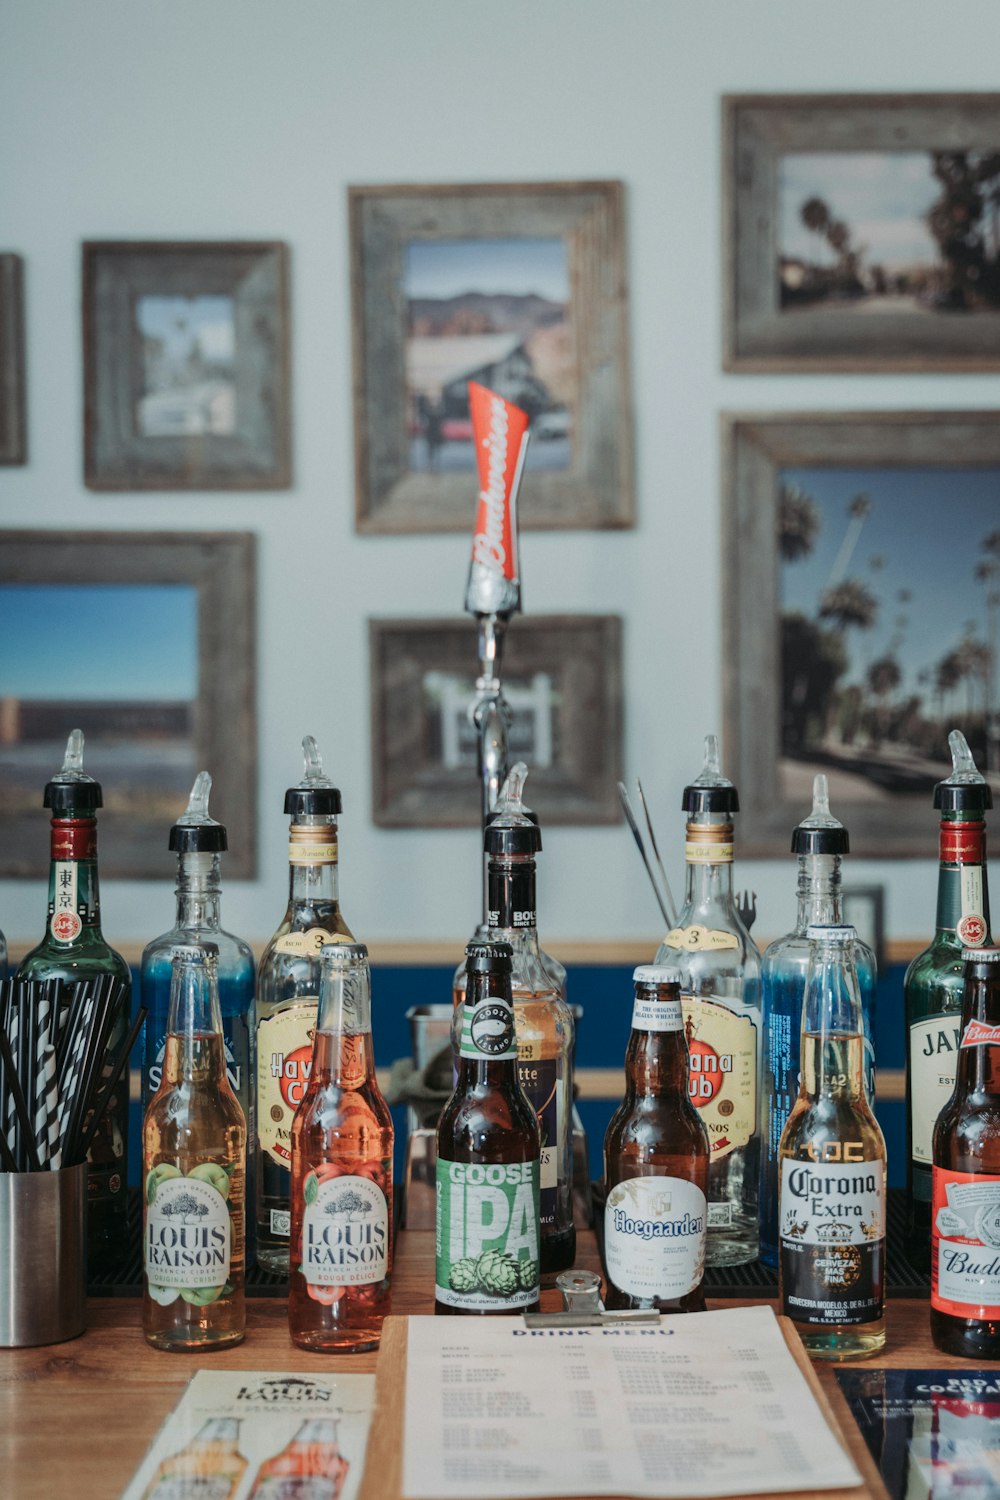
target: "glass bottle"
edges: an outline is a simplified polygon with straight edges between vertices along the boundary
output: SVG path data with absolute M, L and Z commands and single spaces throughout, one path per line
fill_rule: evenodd
M 305 1094 L 312 1057 L 319 989 L 321 948 L 332 941 L 354 942 L 340 909 L 338 894 L 338 815 L 342 809 L 341 793 L 323 773 L 322 759 L 314 737 L 302 739 L 306 773 L 298 786 L 286 790 L 284 809 L 291 817 L 289 835 L 290 897 L 284 917 L 260 959 L 256 995 L 257 1133 L 255 1156 L 256 1260 L 263 1269 L 285 1275 L 289 1267 L 291 1131 L 293 1117 Z
M 961 950 L 991 943 L 984 812 L 992 806 L 991 789 L 977 769 L 964 736 L 955 729 L 948 736 L 953 762 L 952 776 L 935 786 L 934 805 L 941 814 L 936 929 L 931 943 L 910 963 L 903 981 L 907 1031 L 907 1255 L 914 1267 L 929 1269 L 930 1260 L 933 1130 L 935 1121 L 951 1095 L 954 1085 L 964 982 Z
M 523 1090 L 537 1115 L 541 1140 L 541 1271 L 546 1280 L 574 1264 L 576 1243 L 573 1210 L 572 1100 L 573 1096 L 573 1017 L 558 979 L 566 971 L 540 949 L 537 927 L 535 854 L 543 847 L 538 823 L 523 812 L 522 795 L 528 767 L 521 761 L 513 767 L 485 831 L 484 841 L 488 859 L 488 940 L 510 944 L 513 952 L 512 991 L 515 1013 L 519 1076 Z M 456 975 L 454 998 L 457 1005 L 463 999 L 465 975 Z M 453 1022 L 453 1042 L 457 1043 L 462 1017 L 457 1009 Z
M 250 945 L 220 928 L 221 881 L 220 859 L 227 846 L 227 829 L 208 815 L 212 776 L 204 770 L 195 779 L 187 809 L 170 830 L 169 848 L 178 854 L 175 924 L 171 930 L 152 940 L 143 951 L 140 970 L 142 1003 L 147 1011 L 142 1038 L 141 1096 L 144 1113 L 160 1082 L 165 1046 L 172 974 L 171 954 L 176 945 L 210 942 L 218 952 L 218 986 L 228 1078 L 246 1119 L 249 1140 L 254 1140 L 253 1045 L 253 1005 L 255 962 Z
M 232 1500 L 247 1467 L 247 1459 L 239 1452 L 238 1443 L 240 1420 L 232 1418 L 215 1418 L 204 1423 L 187 1447 L 163 1460 L 143 1495 L 143 1500 L 178 1500 L 182 1496 L 203 1496 L 205 1500 Z
M 761 1083 L 762 1149 L 760 1192 L 760 1260 L 775 1268 L 778 1263 L 778 1151 L 783 1130 L 798 1093 L 802 1001 L 809 956 L 808 927 L 815 924 L 838 924 L 843 922 L 841 860 L 849 851 L 848 830 L 830 813 L 827 777 L 821 773 L 814 778 L 812 813 L 795 827 L 792 837 L 792 852 L 798 856 L 797 916 L 793 930 L 770 944 L 762 959 L 763 1062 Z M 857 939 L 854 951 L 865 1032 L 866 1083 L 870 1102 L 874 1103 L 874 1030 L 876 975 L 876 957 L 869 947 Z
M 117 1052 L 125 1038 L 129 1023 L 131 976 L 126 960 L 108 944 L 102 932 L 98 875 L 96 810 L 102 806 L 102 786 L 83 771 L 84 734 L 76 728 L 69 736 L 62 768 L 45 787 L 44 806 L 51 810 L 51 856 L 46 933 L 39 944 L 24 957 L 17 971 L 18 980 L 62 981 L 61 1018 L 64 1022 L 74 983 L 109 974 L 123 985 L 120 1009 L 109 1036 L 108 1055 Z M 119 1265 L 126 1248 L 128 1092 L 127 1073 L 92 1141 L 88 1154 L 88 1267 L 91 1276 L 106 1274 Z
M 607 1275 L 606 1308 L 658 1309 L 662 1312 L 705 1311 L 703 1280 L 707 1227 L 708 1134 L 689 1097 L 689 1065 L 680 998 L 680 974 L 676 967 L 641 966 L 635 969 L 632 1026 L 625 1059 L 625 1096 L 609 1123 L 604 1142 L 605 1170 L 604 1250 Z
M 292 1342 L 317 1351 L 352 1353 L 376 1348 L 391 1304 L 393 1127 L 390 1112 L 377 1084 L 371 1030 L 370 979 L 367 947 L 355 944 L 332 944 L 322 948 L 319 1009 L 308 1088 L 292 1124 L 291 1252 L 288 1312 Z
M 707 1265 L 735 1265 L 755 1260 L 758 1249 L 758 1189 L 760 1146 L 758 1099 L 761 1042 L 760 955 L 736 909 L 732 891 L 733 815 L 740 809 L 737 788 L 720 773 L 718 736 L 706 736 L 705 763 L 700 776 L 684 790 L 682 805 L 688 816 L 685 847 L 686 883 L 684 903 L 676 927 L 668 931 L 657 953 L 655 963 L 679 967 L 689 1056 L 691 1099 L 707 1127 L 710 1145 Z
M 800 1091 L 780 1142 L 780 1239 L 779 1292 L 783 1313 L 795 1323 L 806 1350 L 813 1356 L 834 1360 L 856 1359 L 879 1351 L 885 1344 L 884 1293 L 886 1238 L 886 1148 L 869 1102 L 864 1079 L 864 1029 L 854 956 L 855 928 L 842 925 L 813 925 L 807 930 L 811 951 L 803 1002 Z
M 0 981 L 7 977 L 8 969 L 8 947 L 6 939 L 2 931 L 0 931 Z
M 286 1448 L 260 1466 L 249 1500 L 315 1500 L 337 1500 L 342 1491 L 350 1465 L 340 1452 L 337 1441 L 337 1422 L 329 1418 L 313 1418 L 304 1422 Z
M 508 942 L 477 942 L 467 945 L 467 991 L 461 1010 L 461 1036 L 456 1087 L 441 1115 L 437 1132 L 436 1188 L 437 1192 L 435 1311 L 440 1314 L 497 1315 L 536 1310 L 539 1302 L 539 1129 L 535 1112 L 520 1082 L 511 985 L 513 950 Z
M 143 1230 L 144 1264 L 143 1331 L 153 1348 L 180 1351 L 216 1348 L 241 1342 L 245 1333 L 244 1266 L 246 1135 L 245 1119 L 227 1076 L 217 984 L 217 954 L 212 944 L 175 946 L 172 957 L 172 985 L 161 1083 L 145 1114 L 143 1129 Z
M 940 1350 L 969 1359 L 1000 1359 L 1000 1073 L 1000 947 L 968 948 L 962 954 L 964 990 L 954 1089 L 934 1128 L 932 1180 L 931 1334 Z

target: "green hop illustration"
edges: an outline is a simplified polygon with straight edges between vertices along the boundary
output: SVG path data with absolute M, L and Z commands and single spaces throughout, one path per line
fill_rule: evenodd
M 498 1296 L 510 1296 L 518 1287 L 518 1273 L 516 1264 L 511 1257 L 499 1251 L 492 1250 L 482 1253 L 477 1263 L 477 1272 L 480 1285 L 486 1291 Z
M 319 1186 L 318 1179 L 315 1173 L 311 1173 L 305 1178 L 304 1191 L 304 1200 L 306 1205 L 311 1205 L 318 1198 Z
M 537 1288 L 539 1280 L 539 1266 L 536 1260 L 530 1258 L 517 1261 L 517 1269 L 520 1287 L 524 1290 L 529 1291 Z
M 449 1277 L 449 1283 L 452 1290 L 459 1292 L 471 1292 L 475 1290 L 478 1283 L 477 1262 L 475 1258 L 465 1258 L 456 1262 L 452 1268 Z

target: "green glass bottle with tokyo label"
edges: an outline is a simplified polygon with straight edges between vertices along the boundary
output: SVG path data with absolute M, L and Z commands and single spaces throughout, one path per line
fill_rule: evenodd
M 537 1310 L 540 1285 L 539 1244 L 539 1130 L 536 1115 L 519 1079 L 514 1010 L 511 995 L 512 947 L 506 942 L 474 941 L 467 946 L 467 978 L 455 1089 L 440 1118 L 437 1133 L 435 1310 L 438 1314 L 492 1316 Z
M 907 1254 L 913 1265 L 924 1270 L 930 1269 L 933 1132 L 936 1120 L 952 1094 L 955 1082 L 964 981 L 962 950 L 991 943 L 984 812 L 992 807 L 992 790 L 978 770 L 962 732 L 954 729 L 949 736 L 953 773 L 934 788 L 934 806 L 941 811 L 936 926 L 932 942 L 909 964 L 904 981 L 907 1040 Z
M 760 1150 L 759 1089 L 761 1042 L 760 955 L 736 909 L 733 888 L 733 818 L 740 808 L 737 788 L 720 771 L 718 736 L 708 735 L 705 741 L 705 762 L 700 776 L 684 789 L 682 805 L 688 816 L 685 841 L 686 883 L 684 902 L 676 923 L 657 951 L 655 963 L 680 969 L 681 991 L 689 1055 L 690 1097 L 707 1128 L 710 1146 L 707 1265 L 737 1265 L 756 1259 L 758 1251 L 758 1186 Z
M 228 1079 L 217 979 L 218 954 L 213 944 L 178 945 L 173 949 L 171 996 L 161 1082 L 146 1111 L 143 1126 L 143 1234 L 144 1268 L 143 1329 L 148 1343 L 162 1350 L 197 1351 L 240 1343 L 245 1333 L 245 1182 L 247 1137 L 244 1115 Z
M 857 932 L 848 925 L 813 925 L 806 930 L 811 948 L 803 1000 L 800 1090 L 779 1146 L 779 1290 L 782 1312 L 794 1322 L 809 1355 L 837 1361 L 865 1357 L 880 1351 L 885 1345 L 886 1147 L 869 1102 L 864 1074 L 864 1023 L 854 954 Z
M 341 793 L 323 773 L 322 757 L 313 736 L 303 738 L 305 773 L 299 784 L 286 791 L 284 809 L 291 818 L 289 833 L 289 901 L 283 920 L 262 955 L 258 969 L 256 1001 L 257 1135 L 255 1154 L 256 1261 L 264 1270 L 287 1275 L 289 1262 L 292 1121 L 306 1091 L 312 1060 L 321 971 L 320 953 L 326 943 L 355 941 L 340 911 L 338 884 L 338 816 L 342 808 Z

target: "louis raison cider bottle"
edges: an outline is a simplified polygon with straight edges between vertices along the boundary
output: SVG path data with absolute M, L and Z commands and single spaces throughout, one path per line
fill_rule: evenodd
M 284 809 L 291 818 L 289 841 L 290 893 L 284 918 L 264 951 L 258 970 L 256 1003 L 257 1137 L 255 1156 L 256 1258 L 259 1265 L 274 1273 L 287 1274 L 289 1262 L 292 1119 L 305 1094 L 313 1053 L 313 1038 L 318 1006 L 321 948 L 332 941 L 353 942 L 353 937 L 341 913 L 338 894 L 338 815 L 342 809 L 341 793 L 325 776 L 316 740 L 307 735 L 303 741 L 305 772 L 302 782 L 286 791 Z
M 340 1451 L 337 1439 L 337 1424 L 334 1419 L 313 1417 L 303 1422 L 292 1439 L 281 1452 L 268 1459 L 259 1468 L 249 1500 L 337 1500 L 343 1489 L 350 1465 Z
M 539 1298 L 539 1133 L 536 1115 L 522 1088 L 518 1074 L 514 1011 L 511 996 L 512 949 L 506 942 L 474 941 L 467 946 L 467 979 L 455 1089 L 440 1118 L 437 1134 L 435 1311 L 440 1314 L 502 1315 L 537 1309 Z
M 632 1026 L 625 1059 L 626 1093 L 604 1136 L 605 1186 L 604 1246 L 607 1275 L 606 1306 L 613 1309 L 658 1309 L 662 1312 L 703 1311 L 705 1306 L 702 1288 L 707 1228 L 708 1137 L 704 1124 L 689 1098 L 688 1060 L 680 998 L 680 972 L 673 967 L 641 966 L 635 970 Z
M 98 875 L 96 810 L 102 806 L 102 786 L 83 770 L 84 734 L 77 728 L 69 734 L 63 766 L 45 787 L 44 805 L 51 810 L 51 857 L 46 931 L 40 943 L 24 957 L 17 972 L 18 980 L 63 981 L 62 1003 L 68 1006 L 74 983 L 110 975 L 122 984 L 120 1007 L 109 1038 L 109 1054 L 117 1050 L 125 1039 L 129 1019 L 130 971 L 123 957 L 108 944 L 102 932 Z M 93 1139 L 88 1154 L 88 1263 L 91 1273 L 106 1273 L 119 1263 L 126 1244 L 128 1088 L 126 1075 Z
M 682 982 L 682 1003 L 689 1054 L 690 1097 L 707 1128 L 710 1146 L 707 1265 L 733 1265 L 755 1260 L 758 1250 L 758 1184 L 760 1145 L 758 1098 L 761 1040 L 760 956 L 736 909 L 733 891 L 733 817 L 740 807 L 736 786 L 720 773 L 718 738 L 710 734 L 705 741 L 705 764 L 699 777 L 684 790 L 682 805 L 688 816 L 685 845 L 686 891 L 677 927 L 668 931 L 657 953 L 655 963 L 678 967 Z
M 322 948 L 319 1010 L 308 1087 L 292 1126 L 292 1205 L 289 1302 L 289 1322 L 292 1341 L 308 1350 L 353 1353 L 378 1347 L 383 1319 L 389 1313 L 392 1259 L 392 1173 L 393 1127 L 389 1109 L 377 1085 L 371 1032 L 370 977 L 366 946 L 336 943 Z
M 245 1331 L 244 1270 L 246 1129 L 244 1115 L 228 1080 L 217 984 L 217 950 L 208 944 L 176 946 L 172 958 L 173 976 L 161 1083 L 147 1110 L 143 1127 L 143 1223 L 144 1269 L 143 1328 L 147 1341 L 158 1349 L 201 1350 L 240 1343 Z
M 938 1349 L 970 1359 L 1000 1359 L 1000 948 L 991 946 L 963 951 L 964 995 L 954 1091 L 935 1123 L 933 1141 L 932 1191 L 931 1332 Z
M 247 1468 L 247 1459 L 239 1452 L 238 1443 L 240 1420 L 232 1418 L 217 1418 L 206 1421 L 186 1447 L 162 1460 L 142 1500 L 177 1500 L 186 1496 L 197 1497 L 201 1500 L 232 1500 Z
M 977 769 L 964 736 L 956 729 L 948 736 L 953 762 L 952 775 L 935 786 L 934 806 L 940 810 L 940 855 L 935 936 L 929 946 L 912 961 L 903 980 L 908 1037 L 907 1062 L 907 1115 L 908 1257 L 918 1267 L 927 1268 L 930 1256 L 933 1131 L 937 1117 L 951 1096 L 955 1078 L 964 981 L 962 949 L 982 946 L 991 942 L 984 812 L 993 806 L 991 789 Z
M 864 1029 L 854 953 L 855 929 L 847 925 L 814 925 L 807 930 L 811 950 L 803 1002 L 800 1091 L 780 1141 L 780 1246 L 779 1279 L 782 1311 L 793 1320 L 810 1355 L 836 1360 L 864 1357 L 881 1349 L 885 1342 L 884 1297 L 886 1230 L 886 1146 L 868 1100 L 864 1077 Z

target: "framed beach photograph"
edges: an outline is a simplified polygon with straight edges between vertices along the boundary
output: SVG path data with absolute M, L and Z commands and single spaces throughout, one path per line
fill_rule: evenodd
M 952 771 L 947 738 L 952 728 L 963 730 L 979 767 L 1000 797 L 1000 413 L 980 412 L 900 412 L 731 416 L 724 419 L 723 563 L 725 760 L 741 790 L 741 846 L 746 854 L 787 857 L 791 830 L 810 808 L 813 775 L 827 773 L 832 810 L 849 828 L 852 854 L 881 858 L 934 856 L 933 787 Z
M 616 791 L 623 760 L 623 711 L 622 620 L 610 615 L 516 617 L 507 632 L 502 671 L 503 691 L 512 711 L 508 761 L 526 760 L 530 770 L 525 798 L 545 824 L 616 823 L 622 818 Z M 369 625 L 374 822 L 384 827 L 472 827 L 480 822 L 476 732 L 469 717 L 477 673 L 475 629 L 468 619 L 371 619 Z
M 623 184 L 612 182 L 353 187 L 349 191 L 355 399 L 356 518 L 358 530 L 371 533 L 470 530 L 478 485 L 466 386 L 474 379 L 529 412 L 531 427 L 519 508 L 521 526 L 531 529 L 620 527 L 632 525 L 634 508 L 624 249 Z
M 41 877 L 48 866 L 49 815 L 42 807 L 44 785 L 61 767 L 68 733 L 79 727 L 85 734 L 84 769 L 102 784 L 104 806 L 99 815 L 101 873 L 112 878 L 172 878 L 174 858 L 167 851 L 168 830 L 184 810 L 195 775 L 205 769 L 213 776 L 211 815 L 228 827 L 227 877 L 252 878 L 256 870 L 255 539 L 248 533 L 153 533 L 0 531 L 0 669 L 0 878 Z
M 723 100 L 724 180 L 724 366 L 733 371 L 979 371 L 1000 369 L 1000 94 L 731 95 Z
M 279 242 L 93 242 L 83 245 L 85 483 L 94 490 L 282 489 L 291 484 L 288 252 Z
M 0 253 L 0 464 L 17 465 L 27 463 L 26 421 L 23 262 L 19 255 Z

